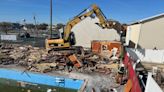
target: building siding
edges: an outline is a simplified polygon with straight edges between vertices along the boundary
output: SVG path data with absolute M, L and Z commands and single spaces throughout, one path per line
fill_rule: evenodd
M 158 49 L 164 49 L 164 17 L 160 17 L 162 18 L 155 19 L 151 21 L 146 22 L 142 24 L 141 30 L 139 38 L 139 46 L 141 46 L 143 48 L 149 49 L 153 49 L 155 47 Z

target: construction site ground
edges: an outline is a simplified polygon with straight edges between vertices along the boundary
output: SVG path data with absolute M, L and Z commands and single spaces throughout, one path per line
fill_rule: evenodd
M 117 84 L 115 79 L 118 72 L 118 61 L 114 61 L 109 58 L 107 54 L 103 55 L 100 55 L 94 54 L 90 51 L 87 51 L 83 53 L 77 54 L 79 53 L 72 53 L 62 52 L 62 53 L 54 51 L 48 53 L 44 48 L 33 47 L 28 45 L 8 44 L 2 44 L 0 49 L 0 68 L 4 68 L 13 69 L 19 70 L 23 72 L 33 72 L 42 73 L 54 76 L 60 76 L 67 77 L 75 79 L 80 79 L 85 80 L 87 81 L 86 88 L 84 92 L 94 92 L 94 90 L 97 92 L 113 92 L 112 89 L 117 90 L 117 92 L 122 92 L 124 86 L 119 84 Z

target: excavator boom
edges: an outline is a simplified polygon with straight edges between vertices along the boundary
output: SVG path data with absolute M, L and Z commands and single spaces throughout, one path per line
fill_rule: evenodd
M 75 17 L 70 21 L 66 24 L 66 26 L 64 30 L 64 41 L 67 41 L 71 32 L 71 30 L 74 26 L 80 22 L 85 18 L 90 16 L 94 14 L 98 17 L 100 23 L 99 24 L 101 27 L 106 28 L 109 26 L 107 25 L 106 21 L 107 23 L 106 18 L 101 10 L 97 5 L 93 4 L 91 7 L 91 9 L 89 12 L 88 9 L 86 9 Z

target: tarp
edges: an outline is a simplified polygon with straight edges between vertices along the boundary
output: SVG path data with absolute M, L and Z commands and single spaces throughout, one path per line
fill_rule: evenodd
M 132 64 L 133 60 L 130 58 L 128 53 L 126 53 L 124 57 L 124 63 L 128 70 L 128 75 L 129 73 L 128 77 L 129 78 L 127 79 L 132 81 L 132 88 L 130 92 L 142 92 L 141 89 L 138 78 L 136 74 L 134 69 L 133 68 Z
M 37 84 L 41 84 L 50 86 L 62 87 L 63 87 L 63 85 L 61 86 L 59 85 L 61 85 L 60 83 L 60 79 L 64 79 L 64 83 L 64 88 L 76 89 L 79 90 L 84 82 L 83 80 L 72 79 L 68 78 L 60 77 L 51 76 L 43 74 L 36 73 L 26 72 L 24 73 L 21 71 L 14 70 L 4 69 L 1 68 L 0 71 L 0 78 L 9 79 L 19 81 L 27 82 Z

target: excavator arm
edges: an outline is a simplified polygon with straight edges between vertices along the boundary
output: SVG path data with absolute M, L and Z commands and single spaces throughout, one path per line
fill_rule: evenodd
M 88 11 L 88 9 L 86 9 L 78 15 L 75 17 L 70 21 L 69 21 L 65 27 L 64 32 L 64 39 L 63 37 L 64 41 L 68 41 L 69 35 L 70 37 L 71 30 L 74 26 L 80 22 L 87 17 L 92 16 L 94 13 L 96 17 L 98 17 L 100 23 L 98 24 L 102 27 L 105 28 L 109 27 L 108 26 L 106 19 L 106 18 L 101 10 L 97 5 L 93 4 L 91 7 L 91 10 Z
M 105 16 L 101 10 L 97 5 L 93 4 L 92 6 L 86 9 L 76 16 L 71 20 L 67 23 L 64 29 L 64 34 L 62 39 L 46 39 L 45 43 L 46 47 L 46 49 L 57 48 L 59 48 L 72 47 L 70 46 L 75 45 L 75 41 L 74 43 L 71 43 L 71 29 L 77 24 L 87 17 L 95 15 L 99 20 L 99 21 L 98 25 L 102 27 L 103 28 L 110 28 L 108 29 L 112 28 L 116 29 L 117 31 L 117 27 L 115 28 L 115 22 L 110 22 L 109 24 L 109 20 L 108 22 Z M 55 44 L 54 46 L 50 46 L 51 44 Z
M 46 49 L 56 48 L 60 48 L 69 47 L 72 45 L 73 45 L 75 44 L 71 44 L 70 39 L 71 29 L 77 24 L 87 17 L 94 15 L 99 19 L 99 21 L 98 25 L 102 27 L 103 28 L 108 28 L 108 24 L 106 20 L 106 18 L 101 10 L 97 5 L 93 4 L 90 8 L 90 11 L 88 7 L 88 9 L 86 9 L 82 12 L 76 16 L 71 20 L 67 23 L 64 29 L 64 35 L 62 39 L 46 39 L 45 43 L 46 47 Z M 50 46 L 51 44 L 55 44 L 55 46 Z M 57 45 L 61 44 L 60 45 L 60 46 Z

